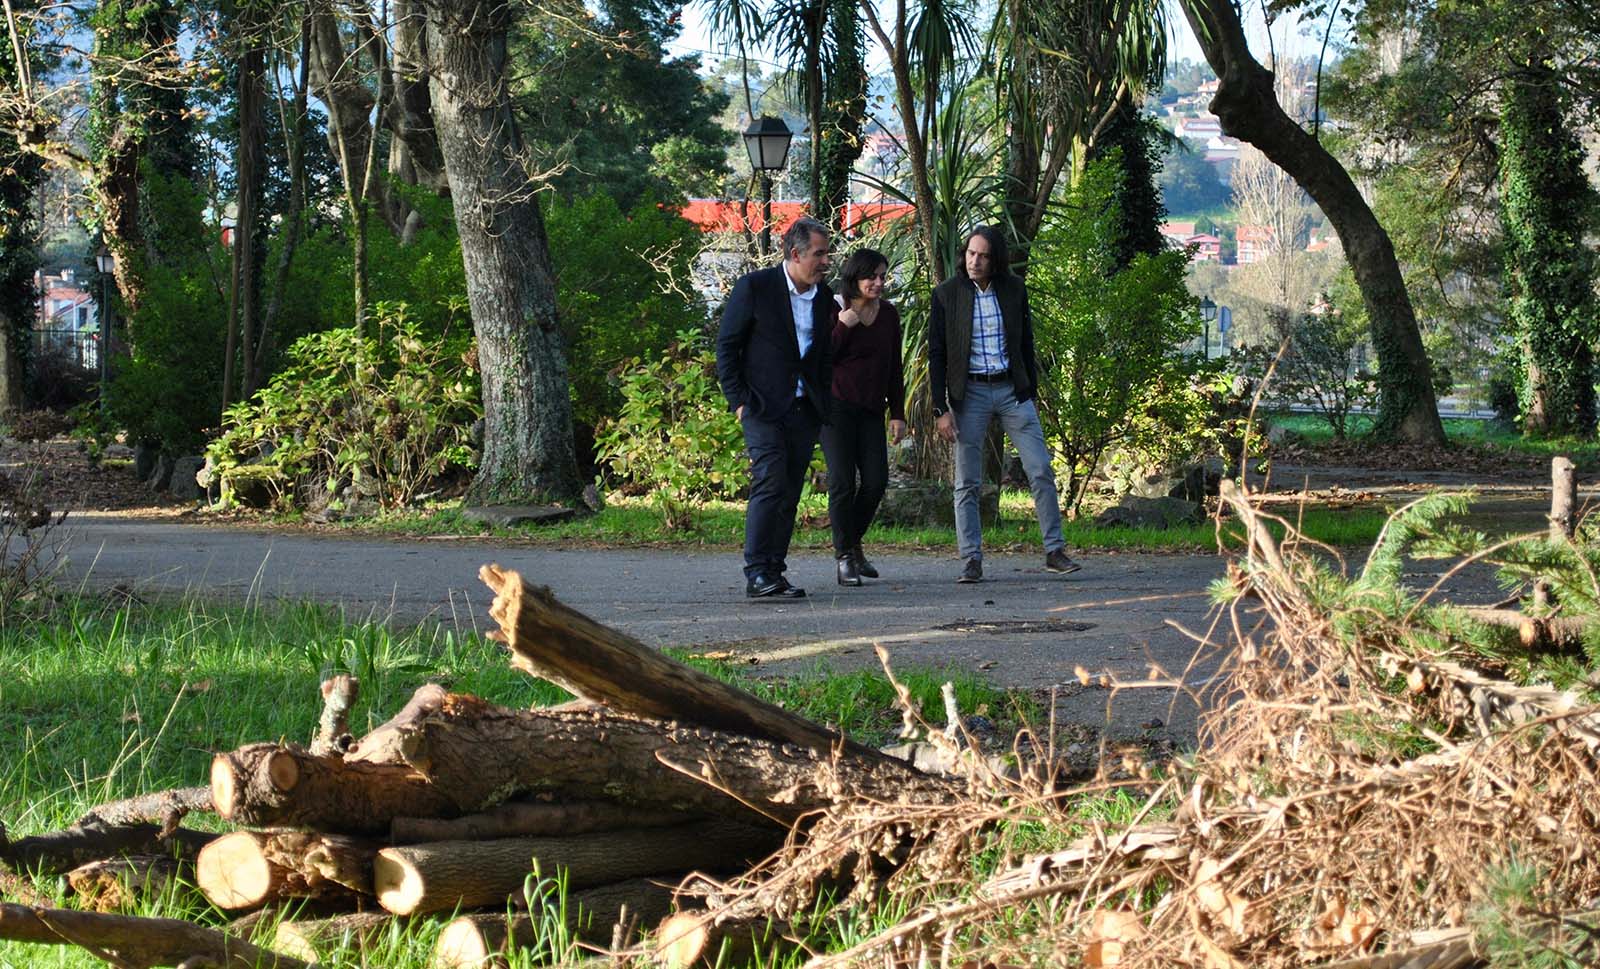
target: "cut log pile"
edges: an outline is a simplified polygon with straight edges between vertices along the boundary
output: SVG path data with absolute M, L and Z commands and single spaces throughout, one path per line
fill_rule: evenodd
M 63 873 L 87 906 L 110 912 L 160 885 L 193 884 L 216 907 L 243 916 L 293 909 L 296 917 L 242 920 L 229 932 L 189 925 L 180 933 L 127 916 L 9 905 L 0 913 L 0 938 L 80 944 L 133 965 L 303 965 L 339 946 L 362 948 L 386 936 L 395 918 L 464 912 L 442 931 L 434 957 L 437 965 L 496 965 L 499 953 L 537 941 L 541 911 L 558 879 L 566 891 L 565 920 L 571 933 L 602 948 L 632 944 L 674 913 L 672 887 L 691 874 L 740 874 L 805 830 L 809 820 L 839 805 L 858 802 L 951 804 L 960 793 L 952 784 L 700 673 L 568 608 L 515 574 L 490 565 L 480 573 L 496 594 L 492 613 L 515 666 L 569 689 L 579 699 L 556 709 L 516 710 L 426 684 L 388 721 L 357 740 L 347 730 L 359 683 L 344 675 L 322 684 L 324 710 L 311 744 L 255 743 L 214 756 L 208 787 L 156 794 L 99 809 L 67 831 L 9 842 L 0 828 L 0 859 L 14 870 Z M 233 829 L 218 836 L 180 827 L 185 813 L 212 812 Z M 678 943 L 655 953 L 662 964 L 687 965 L 714 956 Z M 254 925 L 275 925 L 274 939 L 252 938 Z

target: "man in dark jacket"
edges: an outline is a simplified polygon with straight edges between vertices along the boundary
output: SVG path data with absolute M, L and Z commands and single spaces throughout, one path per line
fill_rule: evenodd
M 1065 552 L 1059 504 L 1051 463 L 1033 398 L 1039 382 L 1031 314 L 1025 285 L 1011 272 L 1004 236 L 992 226 L 980 226 L 967 238 L 960 270 L 933 291 L 928 328 L 929 378 L 938 434 L 955 444 L 955 513 L 959 552 L 965 563 L 956 581 L 969 584 L 983 580 L 979 497 L 983 482 L 983 446 L 991 418 L 998 418 L 1021 460 L 1029 481 L 1046 554 L 1044 565 L 1049 572 L 1068 573 L 1080 568 Z
M 828 406 L 831 386 L 830 344 L 833 297 L 823 280 L 830 266 L 829 231 L 822 223 L 805 216 L 794 223 L 783 235 L 784 260 L 780 265 L 746 274 L 736 282 L 723 316 L 717 340 L 717 374 L 724 395 L 741 422 L 751 466 L 751 481 L 745 524 L 746 595 L 751 598 L 801 598 L 805 590 L 790 584 L 784 574 L 800 494 Z

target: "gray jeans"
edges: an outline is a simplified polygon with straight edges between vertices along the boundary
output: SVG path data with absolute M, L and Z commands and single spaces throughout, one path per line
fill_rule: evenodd
M 963 400 L 952 406 L 956 425 L 954 503 L 959 552 L 963 560 L 983 557 L 979 500 L 983 480 L 983 447 L 990 420 L 997 417 L 1012 445 L 1016 448 L 1030 483 L 1036 515 L 1046 552 L 1064 549 L 1059 502 L 1049 453 L 1044 442 L 1042 428 L 1033 401 L 1017 402 L 1011 382 L 987 383 L 968 382 Z

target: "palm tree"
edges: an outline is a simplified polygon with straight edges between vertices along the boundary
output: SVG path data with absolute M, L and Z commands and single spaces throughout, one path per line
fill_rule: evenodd
M 1052 197 L 1064 172 L 1074 185 L 1081 176 L 1091 149 L 1119 113 L 1134 112 L 1150 86 L 1159 82 L 1165 68 L 1167 25 L 1162 0 L 1005 0 L 999 5 L 992 33 L 997 90 L 1005 114 L 1006 170 L 1011 185 L 1006 210 L 1017 244 L 1012 258 L 1024 270 L 1028 253 L 1043 224 Z

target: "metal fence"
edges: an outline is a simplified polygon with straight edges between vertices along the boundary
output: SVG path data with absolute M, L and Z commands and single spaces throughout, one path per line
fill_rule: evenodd
M 91 372 L 98 370 L 100 359 L 99 333 L 92 331 L 65 329 L 37 329 L 33 331 L 35 340 L 34 348 L 35 354 L 41 356 L 48 355 L 57 357 Z

